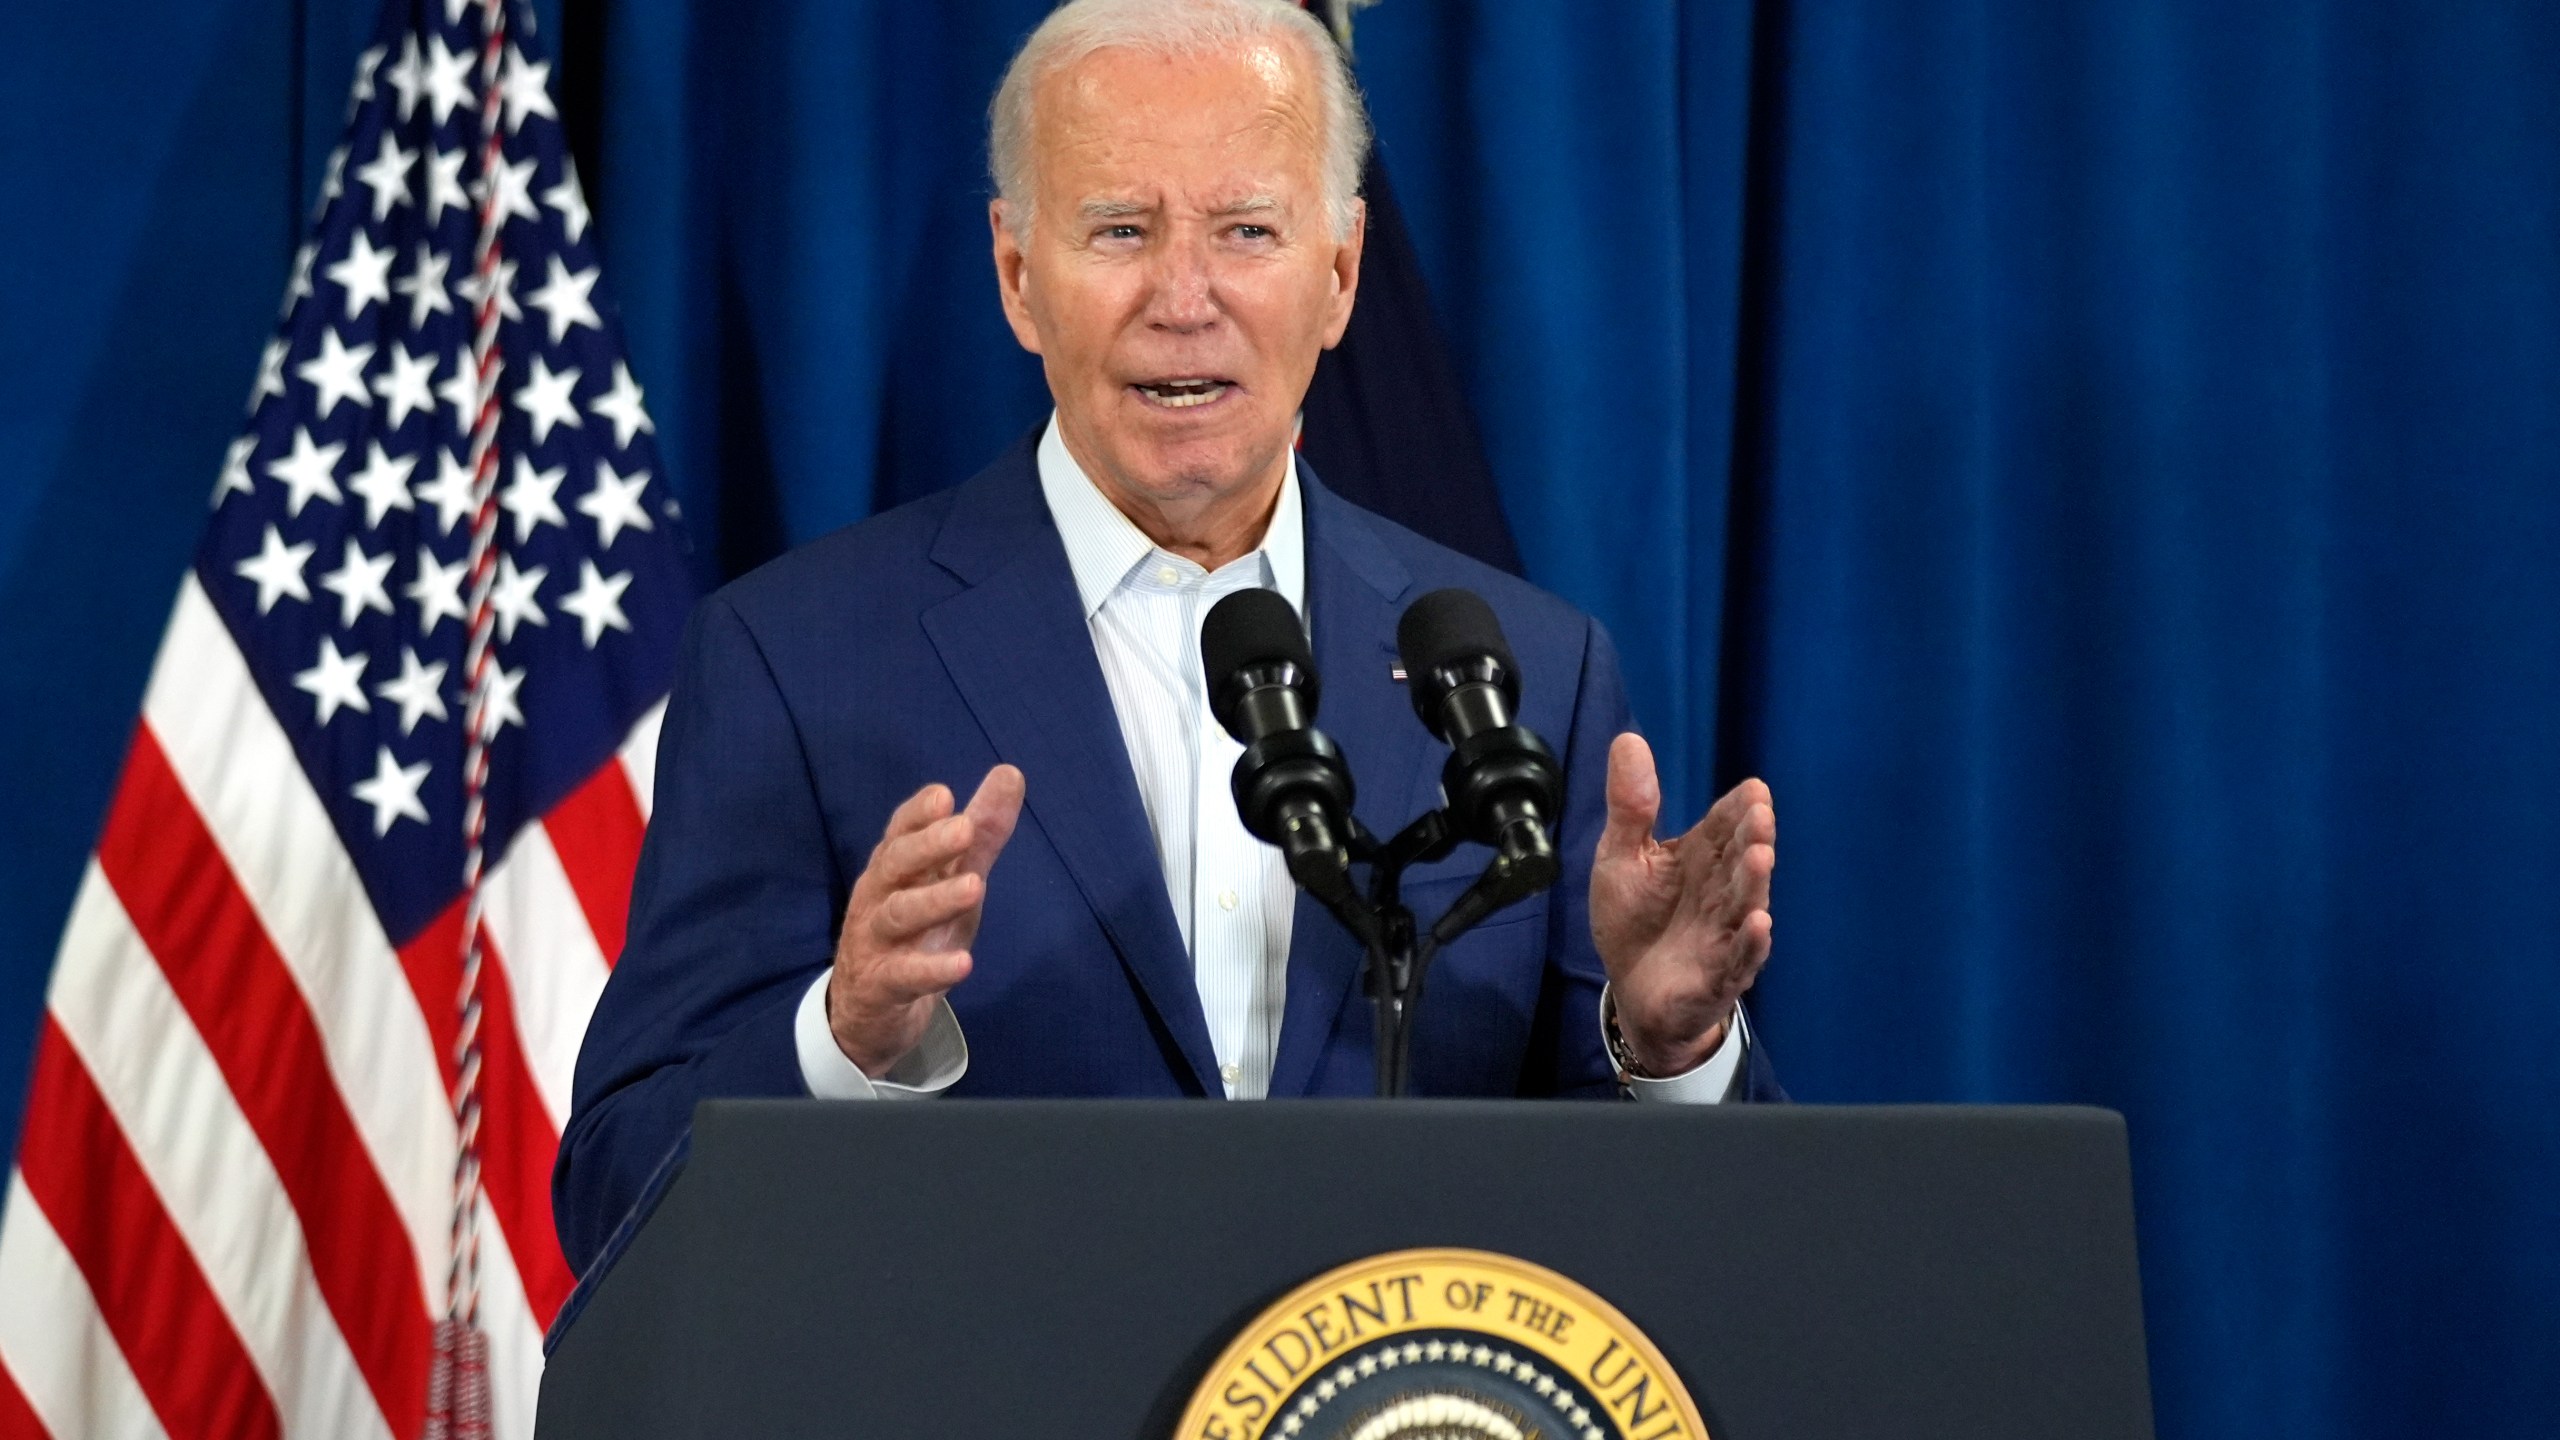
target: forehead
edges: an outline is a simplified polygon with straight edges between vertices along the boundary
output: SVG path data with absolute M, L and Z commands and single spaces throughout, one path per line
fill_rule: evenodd
M 1078 201 L 1104 191 L 1286 188 L 1291 181 L 1313 182 L 1320 164 L 1321 125 L 1314 81 L 1305 58 L 1293 44 L 1264 41 L 1246 47 L 1188 55 L 1164 55 L 1125 47 L 1100 50 L 1061 68 L 1039 87 L 1033 133 L 1045 192 Z

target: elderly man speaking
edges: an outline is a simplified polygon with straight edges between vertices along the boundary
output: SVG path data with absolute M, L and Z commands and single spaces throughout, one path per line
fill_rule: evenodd
M 1275 589 L 1305 617 L 1324 682 L 1322 721 L 1358 769 L 1362 821 L 1382 835 L 1437 802 L 1438 765 L 1393 665 L 1398 614 L 1418 596 L 1451 585 L 1479 591 L 1499 616 L 1525 676 L 1519 715 L 1559 750 L 1566 786 L 1556 888 L 1470 932 L 1439 957 L 1412 1041 L 1412 1088 L 1433 1095 L 1760 1099 L 1779 1092 L 1737 1006 L 1768 955 L 1775 820 L 1768 789 L 1746 781 L 1677 840 L 1655 840 L 1659 793 L 1650 751 L 1632 732 L 1608 637 L 1569 605 L 1339 500 L 1292 453 L 1298 411 L 1319 354 L 1343 336 L 1360 280 L 1365 115 L 1342 61 L 1321 26 L 1284 0 L 1072 0 L 1027 39 L 994 100 L 990 221 L 997 292 L 1019 342 L 1041 357 L 1056 409 L 1046 424 L 969 482 L 810 544 L 710 596 L 692 618 L 661 742 L 656 807 L 634 889 L 628 944 L 588 1030 L 555 1179 L 555 1210 L 568 1257 L 583 1271 L 707 1097 L 1199 1096 L 1241 1099 L 1369 1093 L 1374 1059 L 1358 946 L 1295 888 L 1277 850 L 1247 835 L 1225 783 L 1240 750 L 1211 717 L 1198 645 L 1203 614 L 1226 593 Z M 1472 844 L 1405 881 L 1416 914 L 1436 916 L 1485 863 Z

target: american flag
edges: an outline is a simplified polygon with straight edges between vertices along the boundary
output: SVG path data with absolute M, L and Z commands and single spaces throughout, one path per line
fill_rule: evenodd
M 124 771 L 59 949 L 0 1226 L 0 1436 L 419 1436 L 442 1320 L 461 1313 L 484 1335 L 493 1433 L 530 1435 L 543 1329 L 573 1284 L 554 1237 L 547 1185 L 581 1031 L 620 946 L 678 628 L 691 596 L 649 421 L 600 281 L 594 234 L 522 0 L 394 0 L 356 71 L 347 127 L 250 397 L 248 422 L 221 465 L 208 526 L 168 624 Z

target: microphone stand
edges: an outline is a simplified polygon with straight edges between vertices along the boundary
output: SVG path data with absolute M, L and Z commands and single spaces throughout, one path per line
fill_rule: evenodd
M 1437 862 L 1452 853 L 1461 839 L 1445 808 L 1426 812 L 1385 843 L 1377 840 L 1354 817 L 1347 849 L 1352 862 L 1370 867 L 1369 893 L 1362 897 L 1339 869 L 1308 889 L 1363 943 L 1368 961 L 1364 986 L 1373 1006 L 1377 1092 L 1383 1099 L 1403 1096 L 1409 1089 L 1410 1043 L 1416 1009 L 1430 963 L 1442 949 L 1494 911 L 1546 888 L 1556 877 L 1553 857 L 1520 856 L 1499 849 L 1478 880 L 1425 932 L 1400 896 L 1402 875 L 1411 865 Z

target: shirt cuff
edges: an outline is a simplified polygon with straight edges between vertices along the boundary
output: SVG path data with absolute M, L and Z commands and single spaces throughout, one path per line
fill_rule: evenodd
M 1630 1076 L 1626 1087 L 1634 1100 L 1656 1103 L 1719 1104 L 1729 1100 L 1749 1049 L 1748 1025 L 1743 1008 L 1737 1005 L 1723 1041 L 1706 1059 L 1680 1075 L 1657 1078 Z M 1612 1004 L 1605 986 L 1598 1019 L 1603 1028 L 1603 1047 L 1606 1054 L 1606 1027 Z
M 826 993 L 832 971 L 822 971 L 804 994 L 794 1018 L 795 1047 L 804 1084 L 814 1098 L 848 1100 L 891 1100 L 929 1098 L 945 1091 L 965 1074 L 968 1058 L 965 1038 L 946 999 L 936 999 L 934 1014 L 917 1046 L 877 1081 L 865 1075 L 836 1042 L 826 1016 Z

